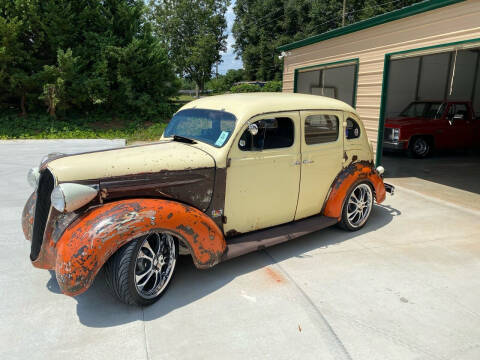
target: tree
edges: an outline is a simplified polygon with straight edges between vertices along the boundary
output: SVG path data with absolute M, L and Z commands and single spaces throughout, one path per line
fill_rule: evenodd
M 4 104 L 18 97 L 22 113 L 26 112 L 26 98 L 30 108 L 42 106 L 42 99 L 51 115 L 71 109 L 83 112 L 94 110 L 118 112 L 152 113 L 159 104 L 168 100 L 178 90 L 178 83 L 166 49 L 154 34 L 148 15 L 148 9 L 143 0 L 106 0 L 102 1 L 88 0 L 0 0 L 0 101 Z
M 232 31 L 235 39 L 234 48 L 237 56 L 241 57 L 249 80 L 281 80 L 283 62 L 278 57 L 277 48 L 282 45 L 299 40 L 334 29 L 342 27 L 343 0 L 237 0 L 234 9 L 236 17 Z M 403 0 L 390 2 L 383 0 L 347 0 L 345 21 L 346 25 L 362 20 L 415 3 L 422 0 Z
M 225 15 L 230 0 L 152 0 L 151 4 L 153 11 L 152 16 L 154 20 L 158 37 L 164 39 L 171 60 L 175 65 L 177 74 L 195 82 L 198 96 L 198 90 L 203 91 L 205 83 L 211 78 L 213 65 L 221 60 L 220 52 L 226 51 L 226 43 L 227 35 L 225 31 L 227 26 Z

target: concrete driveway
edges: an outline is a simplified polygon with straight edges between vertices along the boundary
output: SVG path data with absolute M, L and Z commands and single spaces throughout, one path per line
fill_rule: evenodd
M 122 305 L 109 295 L 101 276 L 87 292 L 75 298 L 59 294 L 58 286 L 49 272 L 33 268 L 28 260 L 29 244 L 24 240 L 20 224 L 21 211 L 30 191 L 25 179 L 28 168 L 37 165 L 43 153 L 54 151 L 72 152 L 119 145 L 114 142 L 82 141 L 23 142 L 0 142 L 0 359 L 9 359 L 335 359 L 480 359 L 480 212 L 399 188 L 396 195 L 375 209 L 367 226 L 355 234 L 332 228 L 275 247 L 226 262 L 210 270 L 196 270 L 189 258 L 182 258 L 178 271 L 169 290 L 158 303 L 143 309 Z

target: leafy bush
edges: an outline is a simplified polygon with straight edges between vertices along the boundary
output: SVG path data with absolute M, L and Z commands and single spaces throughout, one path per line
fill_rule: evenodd
M 230 91 L 233 93 L 243 93 L 254 92 L 258 92 L 262 91 L 261 87 L 259 85 L 249 84 L 239 84 L 231 87 Z
M 282 90 L 282 81 L 269 81 L 262 87 L 261 91 L 264 92 L 281 92 Z

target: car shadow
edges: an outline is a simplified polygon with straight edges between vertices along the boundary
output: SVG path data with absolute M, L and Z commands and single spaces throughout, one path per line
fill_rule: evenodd
M 78 318 L 83 325 L 96 328 L 111 327 L 139 320 L 153 320 L 161 317 L 175 310 L 188 305 L 210 294 L 226 285 L 237 277 L 265 267 L 271 265 L 273 260 L 280 261 L 293 257 L 303 258 L 307 252 L 317 249 L 326 249 L 360 235 L 375 231 L 385 226 L 392 221 L 393 217 L 401 215 L 400 211 L 390 206 L 381 205 L 377 203 L 366 226 L 357 232 L 348 232 L 335 227 L 328 228 L 276 246 L 275 256 L 273 258 L 268 252 L 260 257 L 258 252 L 245 255 L 220 264 L 211 269 L 203 270 L 196 269 L 191 258 L 187 256 L 180 256 L 176 273 L 168 290 L 162 298 L 153 305 L 143 308 L 125 305 L 114 298 L 105 284 L 103 272 L 100 272 L 95 281 L 88 291 L 76 297 Z M 58 286 L 51 283 L 56 279 L 53 276 L 46 286 L 53 292 L 59 291 Z

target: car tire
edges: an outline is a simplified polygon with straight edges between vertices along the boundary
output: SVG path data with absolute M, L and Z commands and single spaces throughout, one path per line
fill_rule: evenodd
M 179 249 L 177 239 L 169 233 L 158 232 L 154 232 L 147 235 L 135 239 L 121 247 L 107 262 L 104 267 L 105 273 L 105 277 L 107 285 L 116 297 L 125 304 L 142 306 L 149 305 L 155 302 L 166 292 L 175 272 Z
M 430 154 L 431 150 L 431 145 L 429 141 L 424 137 L 417 137 L 410 140 L 407 152 L 407 155 L 412 158 L 416 158 L 418 159 L 425 158 Z
M 374 196 L 372 188 L 370 184 L 366 182 L 361 182 L 354 185 L 345 198 L 340 223 L 339 221 L 339 226 L 345 230 L 352 231 L 359 231 L 367 222 L 373 209 L 373 204 Z

